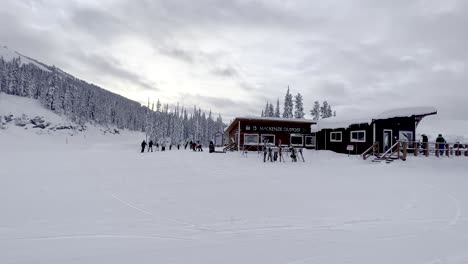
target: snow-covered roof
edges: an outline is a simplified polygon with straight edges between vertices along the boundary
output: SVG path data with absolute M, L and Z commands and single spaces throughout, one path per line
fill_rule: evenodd
M 424 116 L 437 113 L 437 109 L 433 107 L 409 107 L 407 108 L 401 108 L 389 110 L 382 113 L 375 117 L 374 119 L 385 119 L 399 117 L 423 116 Z
M 302 118 L 301 119 L 297 118 L 288 118 L 268 117 L 261 117 L 249 116 L 246 116 L 242 117 L 237 117 L 233 120 L 250 120 L 269 121 L 278 121 L 285 122 L 304 123 L 315 123 L 316 121 L 314 120 Z
M 17 52 L 9 50 L 6 46 L 0 46 L 0 57 L 4 57 L 2 58 L 6 61 L 10 61 L 14 59 L 15 58 L 21 58 L 21 63 L 24 64 L 33 64 L 39 68 L 45 71 L 51 71 L 43 65 L 32 59 Z
M 334 117 L 318 120 L 316 125 L 312 125 L 312 131 L 318 131 L 322 129 L 328 129 L 347 128 L 352 125 L 361 124 L 371 124 L 374 120 L 395 118 L 400 117 L 423 116 L 435 114 L 437 113 L 437 109 L 433 107 L 410 107 L 404 108 L 392 109 L 381 113 L 377 115 L 372 115 L 365 117 L 354 117 L 350 116 L 342 117 Z

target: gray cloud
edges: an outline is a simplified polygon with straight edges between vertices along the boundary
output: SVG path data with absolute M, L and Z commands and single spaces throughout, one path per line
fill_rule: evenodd
M 142 43 L 154 50 L 154 54 L 137 63 L 143 66 L 154 65 L 155 69 L 173 69 L 162 74 L 155 70 L 161 94 L 170 93 L 176 101 L 181 93 L 187 102 L 200 104 L 227 115 L 259 113 L 267 100 L 274 102 L 279 97 L 282 101 L 287 85 L 291 85 L 291 92 L 304 94 L 306 111 L 315 100 L 327 100 L 340 111 L 372 111 L 388 107 L 409 106 L 417 104 L 437 106 L 441 116 L 468 119 L 461 113 L 468 112 L 466 89 L 468 81 L 468 39 L 464 26 L 468 24 L 468 2 L 463 1 L 359 0 L 351 2 L 345 0 L 249 1 L 181 0 L 131 1 L 123 0 L 89 3 L 78 1 L 23 1 L 4 0 L 0 12 L 0 43 L 47 64 L 55 64 L 73 75 L 80 65 L 94 69 L 79 76 L 90 82 L 96 82 L 102 75 L 134 83 L 141 87 L 142 95 L 154 87 L 151 77 L 122 62 L 134 61 L 140 51 L 133 44 Z
M 114 58 L 108 56 L 104 56 L 100 54 L 92 53 L 88 53 L 78 50 L 77 49 L 74 53 L 70 53 L 69 55 L 79 61 L 86 65 L 91 67 L 95 70 L 101 74 L 105 74 L 117 79 L 126 80 L 132 83 L 138 84 L 141 88 L 153 91 L 159 91 L 155 84 L 149 82 L 142 77 L 135 73 L 126 69 L 119 61 Z
M 212 70 L 213 74 L 223 77 L 236 77 L 238 76 L 238 72 L 237 71 L 234 67 L 230 66 L 226 66 L 228 67 L 221 67 L 215 68 L 213 71 Z

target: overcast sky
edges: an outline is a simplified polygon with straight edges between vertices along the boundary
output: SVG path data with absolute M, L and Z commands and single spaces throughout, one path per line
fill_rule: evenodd
M 293 92 L 303 94 L 307 113 L 315 100 L 328 100 L 339 115 L 354 112 L 378 111 L 390 108 L 420 105 L 436 106 L 440 116 L 455 119 L 468 119 L 467 70 L 468 48 L 468 1 L 446 0 L 354 0 L 295 1 L 281 0 L 256 1 L 172 0 L 127 1 L 121 0 L 49 0 L 0 0 L 0 44 L 51 65 L 55 65 L 77 77 L 142 103 L 159 98 L 166 104 L 179 102 L 188 106 L 195 104 L 222 114 L 228 119 L 237 115 L 259 115 L 267 100 L 275 102 L 279 96 L 281 104 L 288 84 Z

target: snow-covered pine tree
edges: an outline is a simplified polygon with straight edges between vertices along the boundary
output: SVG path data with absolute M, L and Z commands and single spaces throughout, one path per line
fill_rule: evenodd
M 284 106 L 283 117 L 284 118 L 293 118 L 293 101 L 291 93 L 290 95 L 289 85 L 285 96 Z
M 269 104 L 268 111 L 269 118 L 270 117 L 274 117 L 274 108 L 272 104 Z
M 328 118 L 331 117 L 330 108 L 330 106 L 327 101 L 324 101 L 321 107 L 320 108 L 320 114 L 322 119 L 324 118 Z
M 313 120 L 319 120 L 321 115 L 320 114 L 320 109 L 321 109 L 319 101 L 315 101 L 314 104 L 314 105 L 311 111 L 310 112 L 310 113 L 313 118 Z
M 298 119 L 304 118 L 305 115 L 303 105 L 303 98 L 301 94 L 299 92 L 295 97 L 295 108 L 294 117 Z
M 279 103 L 279 98 L 277 99 L 277 103 L 276 105 L 274 117 L 279 118 L 281 117 Z
M 270 117 L 269 114 L 269 105 L 270 105 L 268 101 L 267 100 L 266 105 L 264 111 L 264 117 Z

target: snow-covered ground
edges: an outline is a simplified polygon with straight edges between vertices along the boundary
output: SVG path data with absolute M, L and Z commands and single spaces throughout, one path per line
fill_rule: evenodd
M 215 154 L 178 150 L 140 154 L 138 150 L 142 135 L 127 133 L 106 141 L 88 138 L 87 144 L 66 144 L 63 140 L 41 139 L 42 144 L 35 144 L 37 138 L 24 138 L 18 143 L 8 135 L 0 135 L 0 263 L 282 263 L 360 263 L 468 263 L 468 191 L 468 158 L 413 158 L 391 164 L 375 164 L 352 157 L 326 152 L 305 151 L 306 162 L 264 163 L 255 152 L 244 158 L 237 153 Z
M 237 263 L 277 263 L 281 264 L 318 263 L 354 264 L 397 263 L 415 264 L 468 263 L 468 191 L 468 157 L 437 158 L 409 157 L 406 162 L 398 161 L 392 164 L 377 164 L 354 157 L 321 151 L 305 151 L 306 162 L 266 163 L 254 152 L 245 157 L 237 153 L 215 154 L 178 150 L 140 154 L 139 145 L 145 134 L 126 131 L 115 134 L 103 133 L 103 128 L 89 125 L 86 130 L 77 133 L 66 130 L 56 131 L 15 125 L 11 120 L 0 131 L 0 263 Z M 4 94 L 0 99 L 0 116 L 41 116 L 49 123 L 67 123 L 67 119 L 43 109 L 34 99 L 6 98 Z

